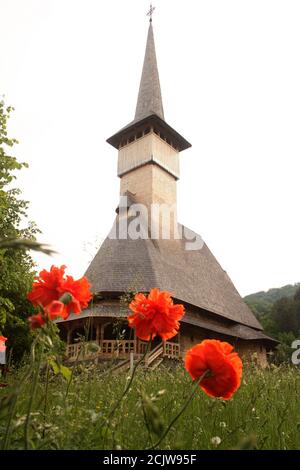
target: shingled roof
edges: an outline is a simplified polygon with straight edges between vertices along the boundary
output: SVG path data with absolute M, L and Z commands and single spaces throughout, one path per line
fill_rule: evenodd
M 263 340 L 274 345 L 277 341 L 267 335 L 262 331 L 243 325 L 231 322 L 226 324 L 219 321 L 210 319 L 200 314 L 197 315 L 186 312 L 181 321 L 186 324 L 196 326 L 208 331 L 213 331 L 222 335 L 251 341 L 256 340 Z M 68 322 L 89 318 L 110 317 L 127 319 L 128 314 L 131 313 L 129 309 L 120 308 L 119 301 L 114 304 L 103 301 L 92 305 L 90 308 L 83 310 L 80 315 L 72 313 L 68 319 Z M 66 322 L 62 319 L 58 319 L 55 321 L 57 324 Z
M 91 263 L 85 274 L 92 285 L 92 291 L 96 294 L 130 292 L 134 291 L 147 292 L 154 287 L 170 291 L 175 298 L 182 301 L 238 323 L 261 330 L 261 325 L 238 293 L 229 277 L 217 261 L 205 243 L 202 249 L 187 251 L 186 246 L 186 240 L 161 240 L 141 239 L 135 240 L 129 239 L 112 239 L 108 236 Z M 117 216 L 113 230 L 118 230 L 119 216 Z

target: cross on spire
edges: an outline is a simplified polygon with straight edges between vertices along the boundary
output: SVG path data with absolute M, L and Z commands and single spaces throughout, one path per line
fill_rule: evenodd
M 150 18 L 150 24 L 152 21 L 152 17 L 154 12 L 156 8 L 155 6 L 154 8 L 152 4 L 150 4 L 150 9 L 148 13 L 147 12 L 147 16 L 151 17 Z

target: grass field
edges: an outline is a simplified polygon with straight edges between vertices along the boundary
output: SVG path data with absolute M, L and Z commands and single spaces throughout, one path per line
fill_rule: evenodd
M 108 415 L 121 397 L 128 376 L 126 372 L 113 375 L 101 373 L 96 366 L 78 366 L 69 385 L 64 378 L 45 371 L 38 379 L 35 400 L 30 404 L 33 382 L 29 375 L 18 393 L 12 393 L 24 370 L 9 375 L 10 386 L 0 390 L 1 410 L 0 432 L 2 444 L 10 421 L 8 441 L 5 448 L 14 449 L 32 448 L 39 449 L 143 449 L 151 447 L 191 392 L 192 381 L 181 365 L 161 368 L 152 372 L 138 371 L 130 390 L 113 415 Z M 207 397 L 200 389 L 186 410 L 158 447 L 162 449 L 221 449 L 244 448 L 271 449 L 300 449 L 300 378 L 299 369 L 273 366 L 264 371 L 246 366 L 241 388 L 229 402 Z M 26 417 L 31 405 L 30 422 Z

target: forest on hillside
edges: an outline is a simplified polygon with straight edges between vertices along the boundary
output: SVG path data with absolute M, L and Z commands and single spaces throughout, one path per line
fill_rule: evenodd
M 246 296 L 244 299 L 261 323 L 266 333 L 279 340 L 281 344 L 278 348 L 277 358 L 279 362 L 286 361 L 291 357 L 292 350 L 291 345 L 294 340 L 300 338 L 300 283 L 292 285 L 287 285 L 281 288 L 275 288 L 271 289 L 266 292 L 259 292 Z
M 270 312 L 275 302 L 283 298 L 292 298 L 300 287 L 300 282 L 295 284 L 291 284 L 278 288 L 272 288 L 267 291 L 262 291 L 252 294 L 245 296 L 244 299 L 254 313 L 258 317 L 265 314 Z

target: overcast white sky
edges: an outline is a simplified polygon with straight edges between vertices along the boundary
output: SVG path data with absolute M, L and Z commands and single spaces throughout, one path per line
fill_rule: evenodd
M 194 145 L 191 149 L 182 153 L 178 200 L 180 221 L 201 235 L 242 294 L 300 281 L 299 175 L 300 171 L 300 4 L 298 0 L 155 0 L 154 28 L 166 120 Z M 0 94 L 4 94 L 6 102 L 16 108 L 9 130 L 21 142 L 15 152 L 19 159 L 29 162 L 30 169 L 23 172 L 17 183 L 22 186 L 24 197 L 30 201 L 30 216 L 43 231 L 42 240 L 51 244 L 60 254 L 52 259 L 43 256 L 38 258 L 39 266 L 48 268 L 52 263 L 65 263 L 73 275 L 82 275 L 102 239 L 106 237 L 114 219 L 114 211 L 118 203 L 119 181 L 116 175 L 117 153 L 105 140 L 133 119 L 144 54 L 148 23 L 146 16 L 149 5 L 148 0 L 0 0 Z

